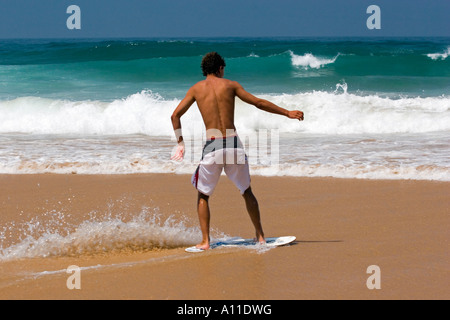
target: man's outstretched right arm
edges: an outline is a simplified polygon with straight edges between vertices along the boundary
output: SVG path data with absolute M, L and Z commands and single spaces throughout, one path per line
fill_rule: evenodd
M 184 141 L 183 141 L 181 121 L 180 119 L 184 113 L 188 110 L 195 101 L 195 96 L 194 98 L 192 87 L 188 92 L 185 97 L 176 108 L 171 117 L 171 120 L 176 138 L 177 142 L 177 146 L 176 150 L 174 154 L 171 158 L 173 160 L 183 160 L 185 149 Z
M 258 98 L 254 96 L 245 90 L 241 85 L 236 82 L 236 94 L 240 99 L 249 104 L 253 105 L 259 109 L 272 113 L 282 115 L 292 119 L 297 119 L 301 122 L 304 118 L 304 115 L 302 111 L 296 110 L 290 111 L 286 109 L 280 107 L 267 100 Z

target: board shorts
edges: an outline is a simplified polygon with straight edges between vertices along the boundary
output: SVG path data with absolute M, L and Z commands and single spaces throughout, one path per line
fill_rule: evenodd
M 238 136 L 231 136 L 222 138 L 214 138 L 207 141 L 203 149 L 202 158 L 198 167 L 192 177 L 191 182 L 196 189 L 203 194 L 208 196 L 212 195 L 223 170 L 228 178 L 232 181 L 242 194 L 250 187 L 250 177 L 248 161 L 244 148 Z

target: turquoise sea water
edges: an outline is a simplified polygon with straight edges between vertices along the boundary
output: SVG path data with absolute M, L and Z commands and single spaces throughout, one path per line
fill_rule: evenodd
M 201 119 L 194 105 L 182 120 L 184 133 L 192 138 L 190 157 L 180 164 L 168 161 L 174 144 L 170 115 L 191 85 L 203 79 L 200 67 L 202 56 L 209 51 L 216 51 L 223 55 L 227 64 L 225 77 L 238 81 L 249 91 L 289 109 L 302 109 L 305 113 L 305 121 L 300 123 L 259 111 L 241 102 L 237 101 L 236 120 L 238 132 L 250 140 L 264 133 L 280 145 L 273 148 L 278 160 L 277 166 L 272 166 L 275 158 L 261 161 L 256 150 L 252 170 L 254 174 L 276 175 L 449 180 L 450 80 L 450 38 L 379 39 L 345 38 L 261 39 L 228 38 L 224 39 L 141 39 L 89 40 L 0 40 L 0 173 L 34 173 L 38 172 L 75 173 L 193 172 L 201 144 Z
M 230 39 L 147 40 L 64 40 L 9 40 L 0 42 L 0 99 L 28 96 L 49 97 L 63 99 L 98 99 L 103 100 L 120 99 L 145 89 L 152 90 L 167 98 L 180 97 L 192 82 L 203 79 L 199 66 L 204 53 L 215 50 L 227 59 L 227 76 L 240 82 L 252 92 L 275 94 L 287 93 L 292 94 L 313 91 L 334 91 L 337 83 L 345 81 L 349 86 L 349 93 L 370 94 L 368 93 L 426 97 L 450 94 L 450 62 L 448 58 L 450 47 L 450 39 L 443 38 L 427 39 L 376 39 L 372 40 L 354 39 Z

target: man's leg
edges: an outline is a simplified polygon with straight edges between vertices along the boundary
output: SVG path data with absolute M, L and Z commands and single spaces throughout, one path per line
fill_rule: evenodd
M 198 197 L 197 208 L 200 225 L 201 230 L 202 234 L 202 242 L 195 247 L 203 249 L 209 249 L 210 245 L 210 215 L 209 204 L 208 199 L 209 201 L 209 196 L 205 195 L 198 191 Z
M 259 206 L 256 198 L 252 192 L 251 187 L 250 187 L 244 192 L 243 197 L 244 197 L 248 213 L 255 228 L 256 236 L 256 241 L 260 242 L 261 243 L 265 243 L 264 234 L 262 227 L 260 215 Z

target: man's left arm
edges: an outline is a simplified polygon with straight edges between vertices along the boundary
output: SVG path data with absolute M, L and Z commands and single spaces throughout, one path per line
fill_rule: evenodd
M 287 117 L 291 119 L 296 119 L 301 121 L 304 120 L 304 115 L 302 111 L 296 110 L 289 111 L 289 110 L 282 108 L 267 100 L 258 98 L 254 96 L 245 90 L 239 83 L 235 82 L 235 90 L 236 94 L 239 98 L 245 102 L 253 105 L 259 109 L 272 113 L 282 115 Z

